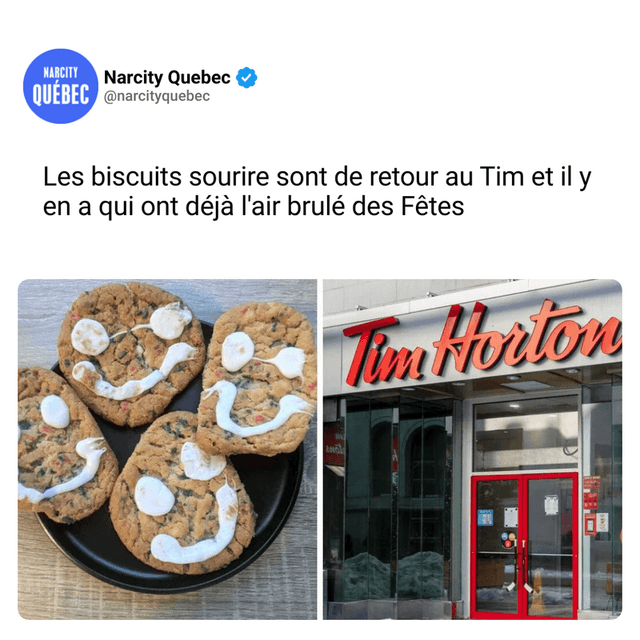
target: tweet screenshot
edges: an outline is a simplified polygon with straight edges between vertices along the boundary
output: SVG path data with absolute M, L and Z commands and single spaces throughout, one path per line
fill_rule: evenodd
M 18 360 L 18 510 L 7 497 L 11 562 L 7 611 L 26 634 L 37 621 L 146 620 L 163 637 L 178 630 L 167 621 L 216 621 L 264 634 L 262 621 L 290 621 L 296 633 L 352 635 L 354 620 L 428 627 L 464 621 L 498 632 L 511 620 L 519 633 L 538 638 L 541 623 L 563 630 L 562 621 L 608 621 L 626 638 L 635 585 L 637 516 L 631 501 L 636 430 L 622 431 L 623 413 L 632 421 L 632 393 L 623 405 L 623 319 L 640 313 L 637 269 L 639 4 L 630 0 L 589 1 L 292 1 L 88 2 L 35 0 L 5 7 L 3 191 L 10 220 L 4 235 L 4 327 Z M 625 390 L 640 384 L 632 365 L 625 369 Z M 632 332 L 626 358 L 638 356 Z M 4 386 L 16 385 L 13 367 Z

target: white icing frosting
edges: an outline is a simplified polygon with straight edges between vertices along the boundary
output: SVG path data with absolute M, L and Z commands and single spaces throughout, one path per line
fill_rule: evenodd
M 49 395 L 44 398 L 40 405 L 40 409 L 42 417 L 45 423 L 50 426 L 61 429 L 66 428 L 70 422 L 70 415 L 69 408 L 65 401 L 58 395 Z
M 295 347 L 286 347 L 279 352 L 274 358 L 268 359 L 254 358 L 257 360 L 275 365 L 286 378 L 292 379 L 298 377 L 302 377 L 304 362 L 305 364 L 305 354 L 302 349 Z
M 99 396 L 119 401 L 134 397 L 148 390 L 167 377 L 173 368 L 181 362 L 191 359 L 198 350 L 185 343 L 178 343 L 170 346 L 159 369 L 138 380 L 131 380 L 122 385 L 117 387 L 106 381 L 100 376 L 94 385 L 93 390 Z M 97 368 L 89 361 L 83 361 L 76 364 L 72 372 L 74 379 L 81 381 L 88 372 L 95 373 Z
M 79 456 L 87 461 L 81 472 L 76 476 L 70 480 L 50 488 L 42 492 L 35 489 L 27 488 L 18 482 L 18 499 L 28 498 L 31 503 L 37 503 L 41 501 L 75 489 L 93 479 L 98 470 L 101 456 L 108 449 L 99 447 L 98 442 L 105 439 L 101 437 L 85 438 L 76 444 L 76 452 Z
M 134 326 L 131 330 L 134 331 L 143 328 L 150 328 L 154 334 L 163 339 L 168 340 L 178 338 L 182 333 L 184 329 L 192 320 L 192 312 L 187 308 L 182 306 L 181 302 L 175 302 L 155 310 L 151 316 L 149 324 L 142 324 Z
M 143 324 L 134 326 L 131 331 L 143 328 L 150 328 L 158 337 L 168 340 L 177 338 L 182 334 L 183 330 L 192 320 L 192 312 L 187 308 L 182 306 L 180 302 L 175 302 L 155 310 L 151 316 L 149 324 Z M 86 317 L 77 322 L 72 331 L 71 340 L 74 349 L 86 355 L 98 355 L 105 351 L 109 345 L 112 338 L 128 332 L 128 328 L 109 336 L 103 325 L 97 321 Z
M 280 400 L 278 414 L 272 420 L 256 426 L 242 427 L 238 425 L 231 419 L 230 414 L 237 392 L 235 385 L 228 381 L 219 381 L 212 387 L 203 390 L 203 400 L 205 400 L 215 392 L 219 392 L 219 400 L 216 406 L 216 422 L 219 427 L 236 435 L 247 437 L 263 434 L 283 426 L 288 419 L 295 413 L 310 413 L 311 406 L 304 399 L 294 395 L 285 395 Z
M 198 350 L 186 343 L 181 342 L 170 346 L 160 368 L 160 370 L 166 378 L 173 368 L 178 364 L 184 361 L 191 360 Z
M 98 355 L 107 349 L 111 340 L 102 324 L 92 319 L 85 318 L 78 321 L 74 327 L 71 334 L 71 341 L 74 349 L 86 355 Z
M 237 520 L 237 510 L 238 501 L 236 491 L 227 484 L 216 491 L 216 498 L 218 505 L 218 513 L 219 529 L 215 537 L 203 540 L 189 546 L 182 547 L 175 537 L 164 534 L 160 534 L 154 537 L 151 543 L 151 553 L 157 560 L 179 564 L 185 564 L 197 562 L 203 562 L 215 556 L 225 549 L 234 538 Z
M 231 372 L 239 371 L 253 356 L 254 352 L 254 345 L 250 337 L 245 332 L 235 332 L 227 336 L 223 342 L 222 349 L 222 364 L 224 368 Z
M 168 513 L 172 508 L 175 502 L 175 497 L 167 486 L 159 479 L 149 476 L 143 476 L 137 481 L 134 493 L 134 499 L 139 510 L 144 513 L 151 516 L 159 516 Z
M 225 455 L 210 455 L 202 451 L 195 442 L 185 442 L 181 451 L 181 462 L 186 476 L 192 479 L 203 480 L 209 480 L 221 473 L 227 465 L 227 461 Z
M 182 334 L 184 327 L 188 325 L 192 319 L 192 315 L 189 309 L 181 306 L 180 302 L 175 302 L 163 307 L 156 309 L 152 315 L 150 321 L 150 325 L 153 332 L 159 337 L 167 340 L 177 338 Z
M 255 348 L 250 336 L 243 332 L 235 332 L 228 335 L 223 342 L 221 355 L 223 367 L 233 373 L 239 370 L 252 359 L 271 364 L 277 367 L 284 376 L 290 379 L 301 377 L 305 360 L 305 355 L 303 350 L 296 347 L 284 347 L 273 359 L 265 359 L 253 356 Z

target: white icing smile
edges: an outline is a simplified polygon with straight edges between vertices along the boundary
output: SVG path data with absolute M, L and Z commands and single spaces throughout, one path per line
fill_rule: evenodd
M 181 451 L 181 462 L 186 476 L 192 479 L 203 480 L 209 480 L 221 473 L 227 465 L 227 461 L 225 455 L 210 455 L 204 452 L 193 442 L 185 442 Z
M 130 331 L 146 328 L 151 329 L 155 335 L 162 339 L 170 340 L 178 338 L 182 333 L 184 329 L 192 320 L 191 310 L 182 306 L 180 302 L 175 302 L 155 310 L 151 316 L 149 324 L 136 325 Z M 111 339 L 130 330 L 119 331 L 110 337 L 102 324 L 94 319 L 83 318 L 77 322 L 72 331 L 71 336 L 72 346 L 82 354 L 95 356 L 104 352 L 110 344 Z
M 122 385 L 117 387 L 106 381 L 100 375 L 93 387 L 94 392 L 99 396 L 119 401 L 134 397 L 148 390 L 167 377 L 173 368 L 180 363 L 192 359 L 197 350 L 186 343 L 177 343 L 170 346 L 159 369 L 152 372 L 140 380 L 131 380 Z M 95 366 L 91 362 L 83 361 L 76 364 L 73 369 L 72 374 L 75 380 L 80 381 L 96 372 Z
M 234 384 L 228 381 L 219 381 L 214 386 L 204 390 L 202 399 L 206 400 L 215 392 L 219 392 L 219 400 L 216 406 L 216 421 L 218 426 L 227 431 L 243 437 L 247 437 L 263 434 L 283 426 L 288 419 L 295 413 L 306 413 L 310 415 L 311 405 L 301 398 L 294 395 L 285 395 L 280 400 L 278 413 L 273 420 L 257 426 L 242 427 L 233 422 L 230 416 L 231 410 L 237 394 L 237 390 Z
M 70 480 L 50 488 L 42 492 L 35 489 L 27 488 L 18 482 L 18 499 L 26 498 L 32 503 L 38 503 L 42 500 L 73 490 L 93 479 L 98 470 L 101 456 L 108 449 L 104 448 L 99 448 L 98 442 L 105 439 L 101 437 L 93 437 L 79 441 L 76 446 L 76 452 L 79 456 L 87 461 L 85 466 L 79 474 Z
M 170 562 L 176 564 L 185 564 L 197 562 L 203 562 L 223 551 L 231 542 L 235 534 L 238 512 L 237 506 L 238 502 L 236 491 L 227 484 L 216 491 L 216 498 L 218 505 L 218 513 L 219 529 L 217 535 L 213 538 L 206 539 L 189 546 L 182 547 L 175 537 L 164 534 L 160 534 L 154 537 L 151 543 L 151 554 L 157 559 L 164 562 Z
M 230 372 L 235 372 L 239 370 L 252 359 L 271 364 L 277 367 L 281 374 L 290 379 L 302 377 L 305 360 L 305 355 L 303 350 L 296 347 L 284 347 L 273 359 L 254 358 L 254 344 L 250 337 L 245 332 L 235 332 L 226 337 L 222 346 L 222 366 Z

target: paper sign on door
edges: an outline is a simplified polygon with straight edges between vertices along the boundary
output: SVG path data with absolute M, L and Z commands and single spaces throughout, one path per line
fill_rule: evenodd
M 609 532 L 609 513 L 596 513 L 596 529 L 598 533 L 603 532 Z
M 518 511 L 517 507 L 504 508 L 504 528 L 517 528 L 518 524 Z
M 598 492 L 596 491 L 594 492 L 584 492 L 583 496 L 584 500 L 584 504 L 583 506 L 585 510 L 598 509 Z
M 558 514 L 559 510 L 559 500 L 557 495 L 549 495 L 545 496 L 544 505 L 545 515 L 549 516 L 553 516 Z

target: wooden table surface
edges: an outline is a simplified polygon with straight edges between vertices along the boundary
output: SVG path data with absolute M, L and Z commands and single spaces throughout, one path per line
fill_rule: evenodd
M 265 553 L 241 572 L 218 585 L 179 595 L 150 595 L 115 587 L 85 572 L 65 556 L 46 535 L 34 513 L 18 511 L 18 611 L 24 619 L 317 619 L 317 420 L 315 416 L 304 443 L 304 474 L 298 499 L 285 527 Z M 315 280 L 173 280 L 147 281 L 181 297 L 200 320 L 213 323 L 220 314 L 237 304 L 250 301 L 280 301 L 296 308 L 307 315 L 317 333 L 317 284 Z M 41 366 L 49 368 L 57 361 L 57 335 L 65 312 L 80 293 L 106 282 L 94 280 L 27 280 L 20 284 L 18 299 L 19 367 Z

